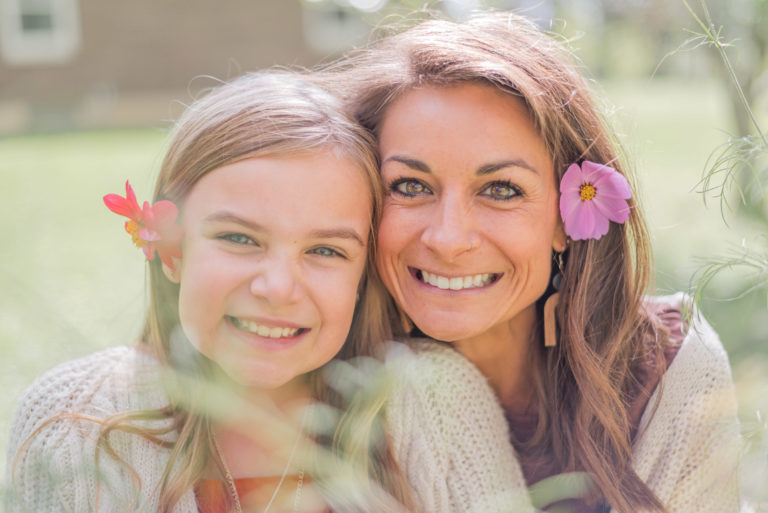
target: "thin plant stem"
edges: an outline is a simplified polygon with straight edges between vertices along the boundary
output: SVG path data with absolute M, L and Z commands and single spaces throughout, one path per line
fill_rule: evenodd
M 725 65 L 731 80 L 735 86 L 741 102 L 743 106 L 746 110 L 755 128 L 762 140 L 765 147 L 768 147 L 768 139 L 756 119 L 730 61 L 725 50 L 725 46 L 720 41 L 719 35 L 715 35 L 711 30 L 712 26 L 704 0 L 700 2 L 706 14 L 708 24 L 705 24 L 690 6 L 687 0 L 681 0 L 690 14 L 702 29 L 706 35 L 715 46 L 719 53 Z

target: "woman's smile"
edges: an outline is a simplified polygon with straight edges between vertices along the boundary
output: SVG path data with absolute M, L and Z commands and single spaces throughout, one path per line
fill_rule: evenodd
M 481 273 L 469 274 L 462 276 L 447 276 L 411 267 L 409 269 L 414 277 L 426 285 L 442 290 L 458 291 L 484 288 L 495 283 L 501 277 L 503 273 Z
M 426 86 L 406 92 L 386 109 L 379 131 L 382 177 L 388 192 L 378 237 L 377 262 L 383 280 L 401 308 L 425 334 L 435 339 L 457 342 L 491 336 L 526 337 L 536 317 L 532 312 L 549 283 L 553 250 L 563 251 L 566 243 L 558 211 L 558 194 L 552 160 L 545 144 L 528 115 L 525 105 L 520 100 L 483 85 L 470 84 L 448 87 Z M 508 333 L 514 324 L 517 335 Z

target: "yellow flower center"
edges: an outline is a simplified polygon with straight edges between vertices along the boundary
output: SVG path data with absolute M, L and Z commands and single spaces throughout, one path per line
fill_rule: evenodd
M 140 248 L 146 245 L 148 243 L 140 237 L 138 233 L 142 226 L 132 220 L 126 222 L 125 228 L 127 232 L 131 235 L 133 243 Z
M 580 197 L 582 201 L 589 201 L 594 198 L 596 194 L 596 190 L 594 186 L 590 183 L 586 183 L 581 186 L 580 193 Z

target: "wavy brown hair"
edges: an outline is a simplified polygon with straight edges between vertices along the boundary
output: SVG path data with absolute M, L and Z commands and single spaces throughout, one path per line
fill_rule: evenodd
M 226 165 L 249 158 L 291 156 L 331 152 L 356 163 L 370 186 L 366 193 L 372 200 L 367 262 L 358 289 L 359 296 L 349 334 L 336 359 L 374 355 L 382 342 L 391 339 L 389 302 L 374 265 L 375 235 L 382 209 L 382 193 L 373 137 L 344 112 L 342 102 L 297 72 L 272 71 L 249 74 L 215 88 L 190 106 L 177 123 L 156 184 L 154 200 L 172 200 L 183 210 L 186 196 L 204 175 Z M 159 258 L 148 262 L 150 303 L 141 341 L 142 348 L 152 354 L 170 374 L 169 406 L 156 410 L 121 412 L 102 420 L 84 415 L 58 415 L 44 424 L 66 419 L 91 421 L 101 424 L 95 457 L 97 467 L 101 452 L 126 465 L 137 489 L 150 486 L 150 494 L 157 497 L 157 512 L 168 513 L 202 476 L 208 462 L 214 460 L 223 480 L 226 474 L 213 437 L 211 420 L 188 383 L 214 376 L 213 363 L 186 345 L 179 327 L 179 286 L 166 279 Z M 358 474 L 360 486 L 353 501 L 324 482 L 323 468 L 308 471 L 335 511 L 401 511 L 412 503 L 408 488 L 394 460 L 386 436 L 371 437 L 361 446 L 358 439 L 350 441 L 349 425 L 360 426 L 369 433 L 377 433 L 382 402 L 358 404 L 327 386 L 321 368 L 309 374 L 309 382 L 314 398 L 342 412 L 335 433 L 316 436 L 319 450 L 348 463 Z M 109 442 L 113 432 L 141 436 L 169 451 L 170 456 L 160 483 L 141 483 L 139 475 Z M 147 429 L 147 421 L 164 421 L 159 427 Z
M 612 224 L 609 233 L 598 240 L 570 241 L 557 313 L 560 344 L 550 349 L 537 342 L 534 356 L 537 427 L 534 436 L 517 448 L 523 452 L 554 455 L 559 472 L 586 471 L 594 482 L 587 503 L 606 501 L 619 512 L 642 510 L 664 511 L 663 505 L 632 468 L 631 427 L 626 410 L 636 383 L 633 371 L 640 360 L 648 357 L 647 337 L 652 336 L 651 358 L 663 369 L 665 336 L 655 317 L 645 311 L 643 300 L 651 277 L 651 255 L 646 224 L 633 198 L 630 218 L 624 225 Z M 508 13 L 484 13 L 461 23 L 431 19 L 404 31 L 392 34 L 324 69 L 319 81 L 335 85 L 348 102 L 360 123 L 376 135 L 388 107 L 407 91 L 424 86 L 451 86 L 469 83 L 486 84 L 523 101 L 551 155 L 558 183 L 569 164 L 586 160 L 608 164 L 624 175 L 631 175 L 620 157 L 619 146 L 595 106 L 584 81 L 565 46 L 520 16 Z M 396 331 L 401 323 L 393 322 Z

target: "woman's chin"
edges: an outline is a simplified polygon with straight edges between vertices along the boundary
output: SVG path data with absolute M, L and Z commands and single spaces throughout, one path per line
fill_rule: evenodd
M 453 318 L 444 321 L 431 319 L 425 319 L 421 320 L 412 318 L 413 322 L 420 331 L 430 338 L 440 341 L 451 343 L 460 341 L 480 335 L 485 331 L 483 324 L 478 322 L 474 319 L 469 322 L 462 322 L 462 319 L 453 316 Z

